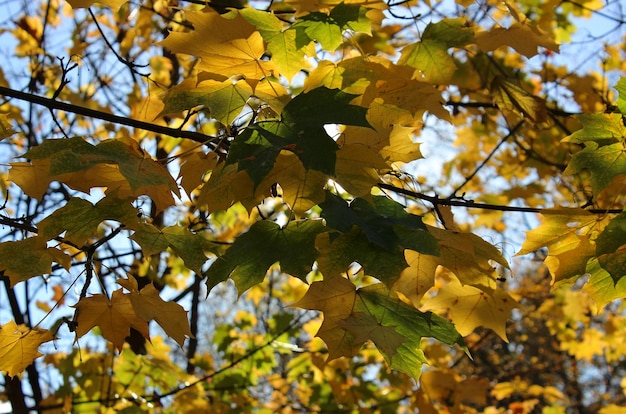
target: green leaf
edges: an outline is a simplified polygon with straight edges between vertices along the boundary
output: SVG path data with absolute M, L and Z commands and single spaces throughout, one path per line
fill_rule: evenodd
M 355 309 L 369 310 L 382 326 L 394 326 L 399 333 L 408 339 L 416 341 L 422 337 L 430 337 L 449 345 L 459 345 L 467 352 L 465 342 L 452 323 L 446 319 L 431 312 L 422 312 L 400 300 L 382 284 L 376 284 L 359 289 L 357 293 L 361 300 L 362 306 L 357 302 Z
M 253 224 L 247 232 L 237 238 L 235 242 L 226 252 L 223 256 L 217 258 L 206 273 L 208 279 L 207 283 L 209 290 L 221 282 L 226 280 L 230 277 L 234 280 L 240 294 L 264 279 L 269 267 L 280 261 L 281 271 L 304 280 L 311 269 L 317 255 L 315 248 L 315 239 L 318 234 L 325 231 L 325 227 L 320 220 L 290 221 L 287 226 L 282 227 L 271 221 L 260 221 Z
M 407 213 L 402 205 L 384 196 L 378 196 L 372 197 L 373 205 L 363 199 L 357 198 L 348 203 L 340 197 L 327 191 L 326 200 L 320 204 L 322 218 L 326 219 L 327 225 L 345 233 L 349 232 L 353 226 L 359 227 L 365 234 L 369 241 L 391 252 L 396 252 L 400 249 L 408 248 L 426 254 L 439 255 L 438 241 L 428 232 L 422 221 L 421 217 Z
M 329 89 L 325 87 L 319 87 L 297 96 L 285 106 L 282 115 L 283 122 L 290 126 L 307 127 L 313 127 L 328 124 L 337 124 L 359 126 L 372 128 L 366 118 L 367 108 L 351 104 L 349 103 L 359 95 L 346 93 L 338 89 Z
M 335 172 L 336 154 L 339 147 L 324 129 L 324 124 L 339 124 L 369 127 L 366 117 L 366 108 L 349 104 L 356 95 L 347 94 L 341 91 L 321 87 L 297 96 L 284 107 L 280 120 L 259 122 L 247 128 L 245 132 L 238 135 L 233 141 L 226 164 L 238 163 L 239 170 L 247 171 L 255 185 L 258 185 L 272 168 L 276 158 L 282 149 L 291 151 L 299 158 L 306 169 L 313 169 L 332 176 Z
M 25 281 L 35 276 L 49 274 L 52 269 L 52 263 L 60 263 L 65 269 L 69 269 L 72 258 L 58 249 L 47 247 L 47 240 L 42 237 L 31 237 L 26 239 L 0 243 L 0 257 L 4 258 L 0 263 L 0 271 L 9 278 L 12 286 L 21 281 Z
M 393 252 L 383 249 L 368 240 L 365 234 L 361 229 L 355 227 L 350 231 L 331 240 L 330 235 L 326 237 L 320 236 L 316 244 L 319 251 L 318 266 L 324 277 L 333 277 L 345 272 L 353 262 L 358 262 L 366 274 L 377 278 L 388 286 L 392 286 L 399 278 L 403 270 L 408 267 L 402 249 L 398 248 Z
M 605 227 L 596 240 L 596 254 L 599 263 L 611 276 L 614 282 L 617 283 L 626 275 L 626 213 L 623 212 L 618 216 L 612 219 L 610 223 Z
M 300 308 L 323 311 L 324 321 L 317 334 L 328 345 L 330 360 L 343 356 L 353 356 L 366 341 L 372 340 L 390 367 L 406 373 L 416 379 L 420 377 L 422 365 L 427 362 L 420 348 L 422 337 L 431 337 L 450 345 L 458 344 L 467 352 L 464 341 L 451 322 L 431 312 L 423 312 L 402 301 L 382 284 L 375 284 L 357 290 L 353 283 L 343 277 L 326 278 L 322 281 L 314 282 L 302 299 L 293 305 Z
M 444 84 L 449 84 L 457 68 L 455 62 L 448 52 L 450 47 L 461 47 L 473 42 L 473 30 L 466 26 L 466 20 L 461 18 L 445 19 L 436 23 L 429 23 L 424 32 L 421 41 L 410 45 L 403 49 L 399 64 L 408 65 L 418 70 L 428 82 Z
M 256 27 L 266 41 L 269 42 L 273 36 L 281 32 L 283 28 L 283 24 L 278 17 L 274 14 L 252 8 L 248 7 L 238 10 L 238 13 L 247 21 Z
M 151 197 L 160 211 L 174 203 L 172 193 L 180 196 L 177 184 L 164 166 L 154 160 L 140 147 L 138 142 L 130 138 L 108 139 L 94 146 L 79 137 L 45 140 L 42 144 L 28 151 L 23 157 L 31 161 L 12 163 L 10 177 L 28 194 L 38 198 L 44 194 L 51 181 L 60 181 L 74 188 L 87 193 L 94 187 L 107 187 L 108 192 L 117 191 L 120 198 L 143 195 Z
M 78 246 L 82 246 L 87 240 L 97 235 L 99 224 L 106 220 L 116 220 L 130 229 L 136 229 L 139 221 L 137 214 L 138 210 L 131 205 L 131 200 L 120 200 L 109 196 L 104 198 L 94 205 L 88 201 L 78 198 L 71 198 L 67 204 L 55 211 L 38 224 L 39 234 L 42 238 L 51 239 L 66 231 L 64 238 Z
M 329 16 L 344 30 L 348 29 L 358 33 L 371 34 L 371 29 L 372 21 L 366 15 L 369 9 L 353 4 L 347 4 L 343 2 L 333 8 Z
M 357 32 L 371 34 L 371 21 L 366 17 L 367 9 L 356 5 L 349 5 L 342 3 L 332 9 L 330 14 L 319 12 L 313 12 L 301 17 L 303 18 L 291 27 L 298 29 L 304 28 L 304 31 L 309 38 L 318 41 L 324 49 L 331 51 L 335 51 L 341 44 L 343 40 L 342 32 L 347 29 Z
M 319 12 L 312 12 L 302 18 L 302 20 L 292 26 L 296 29 L 304 29 L 304 31 L 308 37 L 320 43 L 325 50 L 333 51 L 337 49 L 343 40 L 341 28 L 333 21 L 329 15 Z
M 263 129 L 257 125 L 252 125 L 237 136 L 230 147 L 226 165 L 237 162 L 239 171 L 244 170 L 248 173 L 256 188 L 272 169 L 275 163 L 277 157 L 281 150 L 281 142 L 283 138 Z
M 158 116 L 177 113 L 194 108 L 198 106 L 202 106 L 209 110 L 210 116 L 226 125 L 230 125 L 241 113 L 252 93 L 251 87 L 244 81 L 234 82 L 230 79 L 222 81 L 210 79 L 199 82 L 196 87 L 194 79 L 191 79 L 169 89 L 161 98 L 165 107 Z
M 594 142 L 600 147 L 621 142 L 626 132 L 626 128 L 623 123 L 621 114 L 582 114 L 577 116 L 577 120 L 582 124 L 582 128 L 563 140 L 563 142 L 581 143 Z
M 162 252 L 170 248 L 172 252 L 182 259 L 186 267 L 199 274 L 202 274 L 202 266 L 206 263 L 207 259 L 205 251 L 216 251 L 215 246 L 201 235 L 192 232 L 188 229 L 178 225 L 166 227 L 161 230 L 150 224 L 142 224 L 131 238 L 140 245 L 145 255 L 148 256 Z
M 576 174 L 586 170 L 591 174 L 590 180 L 592 189 L 595 195 L 599 193 L 611 184 L 616 177 L 626 174 L 626 153 L 623 142 L 617 143 L 600 147 L 599 144 L 593 141 L 588 141 L 584 149 L 574 154 L 572 158 L 564 172 L 566 175 Z
M 299 29 L 291 27 L 283 31 L 283 24 L 275 15 L 257 10 L 252 8 L 245 8 L 239 11 L 240 15 L 250 23 L 257 27 L 263 38 L 267 43 L 267 51 L 271 56 L 271 60 L 279 70 L 280 74 L 286 77 L 290 80 L 303 69 L 307 67 L 305 55 L 314 55 L 315 51 L 312 40 L 305 32 L 302 28 Z
M 313 44 L 311 40 L 302 30 L 289 29 L 282 32 L 277 33 L 268 40 L 267 50 L 271 55 L 271 59 L 274 63 L 282 75 L 286 77 L 290 80 L 303 69 L 307 67 L 305 56 L 315 51 L 310 49 Z
M 619 109 L 622 114 L 626 115 L 626 77 L 621 77 L 617 83 L 615 87 L 615 88 L 618 92 L 619 93 L 617 101 L 617 105 Z
M 626 278 L 623 277 L 616 282 L 613 278 L 610 273 L 605 270 L 600 264 L 598 258 L 593 258 L 588 261 L 586 270 L 589 275 L 589 279 L 583 288 L 591 297 L 597 305 L 596 313 L 600 311 L 604 306 L 614 300 L 626 297 Z

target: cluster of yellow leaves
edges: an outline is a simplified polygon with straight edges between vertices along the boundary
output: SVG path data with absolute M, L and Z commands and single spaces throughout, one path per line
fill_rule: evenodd
M 509 121 L 521 118 L 534 125 L 547 121 L 546 103 L 524 86 L 480 61 L 482 54 L 510 47 L 528 58 L 536 55 L 539 47 L 558 52 L 558 46 L 543 24 L 534 24 L 515 7 L 503 2 L 515 22 L 507 27 L 498 25 L 486 30 L 474 28 L 465 18 L 449 19 L 426 26 L 420 41 L 404 47 L 396 64 L 384 57 L 346 55 L 344 59 L 318 61 L 304 82 L 303 94 L 321 87 L 341 90 L 357 96 L 352 103 L 368 108 L 367 121 L 372 128 L 350 126 L 337 128 L 337 160 L 333 175 L 310 169 L 287 146 L 279 151 L 269 172 L 257 182 L 239 165 L 224 163 L 217 156 L 194 152 L 181 158 L 181 186 L 210 212 L 228 209 L 237 202 L 251 210 L 265 197 L 267 189 L 279 182 L 284 202 L 297 214 L 302 214 L 324 200 L 324 189 L 330 178 L 356 197 L 369 198 L 382 173 L 422 157 L 419 144 L 415 139 L 427 112 L 447 121 L 452 118 L 443 105 L 442 85 L 453 85 L 461 75 L 465 86 L 488 89 L 491 98 Z M 440 256 L 433 256 L 406 249 L 403 253 L 408 267 L 398 272 L 388 293 L 382 285 L 360 289 L 345 278 L 329 278 L 344 272 L 331 255 L 318 261 L 328 280 L 313 285 L 297 306 L 325 311 L 325 321 L 318 333 L 329 345 L 331 358 L 354 355 L 367 340 L 373 340 L 386 355 L 391 366 L 412 365 L 403 369 L 416 377 L 424 358 L 418 351 L 410 361 L 398 352 L 409 335 L 369 308 L 372 294 L 385 291 L 389 301 L 396 301 L 396 293 L 408 300 L 394 302 L 394 311 L 419 308 L 447 312 L 460 334 L 467 335 L 480 325 L 490 328 L 506 341 L 504 325 L 516 301 L 498 285 L 494 263 L 508 269 L 508 263 L 493 245 L 448 223 L 447 229 L 428 227 L 428 232 L 438 240 Z M 295 9 L 296 18 L 316 13 L 314 19 L 297 21 L 299 33 L 273 15 L 249 9 L 220 14 L 211 9 L 184 13 L 191 30 L 178 25 L 159 46 L 200 59 L 192 76 L 161 94 L 160 116 L 181 114 L 201 106 L 219 123 L 231 125 L 251 108 L 257 116 L 259 103 L 269 106 L 268 119 L 278 117 L 291 95 L 277 80 L 282 77 L 290 81 L 303 69 L 309 69 L 305 57 L 315 56 L 314 41 L 332 53 L 341 45 L 343 25 L 319 25 L 315 19 L 322 19 L 347 6 L 335 1 L 288 1 Z M 92 145 L 79 138 L 71 138 L 72 149 L 44 145 L 27 153 L 28 162 L 13 163 L 9 178 L 31 196 L 41 198 L 55 179 L 83 192 L 102 186 L 122 200 L 147 195 L 157 204 L 157 213 L 172 205 L 179 189 L 163 165 L 156 162 L 131 138 L 122 138 Z M 77 339 L 96 327 L 120 350 L 131 327 L 149 339 L 148 322 L 154 319 L 180 346 L 190 333 L 185 311 L 176 303 L 163 301 L 152 284 L 139 290 L 134 277 L 117 282 L 130 293 L 118 289 L 110 296 L 94 295 L 77 302 Z M 519 255 L 545 247 L 550 250 L 546 263 L 558 284 L 589 270 L 594 250 L 594 236 L 588 229 L 602 230 L 596 219 L 581 210 L 561 216 L 562 210 L 549 216 L 540 227 L 530 232 Z M 196 235 L 181 227 L 161 229 L 145 224 L 133 236 L 147 255 L 170 249 L 199 274 L 206 259 L 200 242 L 191 253 L 186 242 Z M 49 273 L 52 261 L 70 266 L 64 254 L 35 238 L 0 246 L 7 255 L 37 243 L 36 272 Z M 378 26 L 386 3 L 354 1 L 358 17 L 345 26 L 355 32 L 370 33 L 370 25 Z M 437 392 L 443 392 L 440 376 L 455 386 L 451 394 L 456 406 L 466 399 L 452 375 L 429 374 L 428 381 Z M 470 66 L 452 57 L 449 50 L 470 47 L 479 51 Z M 2 269 L 14 283 L 24 279 L 25 270 L 6 265 Z M 33 37 L 40 36 L 38 22 L 24 21 L 21 29 Z M 327 233 L 316 240 L 327 252 L 337 248 Z M 92 6 L 92 0 L 71 0 L 73 8 Z M 66 237 L 84 242 L 88 237 L 68 230 Z M 41 231 L 51 237 L 58 235 L 44 220 Z M 105 0 L 101 3 L 119 10 L 122 0 Z M 235 239 L 237 235 L 223 234 L 225 240 Z M 304 41 L 296 37 L 304 32 L 309 36 Z M 226 269 L 225 278 L 234 274 Z M 410 346 L 418 346 L 414 337 Z
M 129 336 L 131 327 L 140 332 L 146 339 L 150 339 L 148 323 L 153 320 L 157 322 L 169 336 L 182 346 L 186 337 L 192 337 L 186 311 L 177 303 L 164 301 L 160 296 L 154 285 L 150 284 L 139 290 L 136 279 L 130 274 L 127 279 L 118 280 L 118 283 L 130 292 L 125 294 L 121 288 L 113 292 L 110 300 L 106 295 L 100 294 L 80 299 L 75 306 L 77 310 L 77 324 L 76 333 L 77 339 L 83 336 L 96 326 L 100 328 L 102 335 L 111 342 L 121 351 L 126 337 Z

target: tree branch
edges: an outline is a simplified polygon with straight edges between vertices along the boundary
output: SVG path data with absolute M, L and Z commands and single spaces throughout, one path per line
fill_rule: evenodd
M 562 209 L 557 212 L 548 208 L 520 207 L 515 206 L 499 205 L 484 203 L 478 203 L 471 200 L 443 198 L 436 196 L 431 196 L 420 193 L 388 184 L 384 183 L 378 183 L 377 186 L 382 189 L 414 198 L 426 201 L 430 203 L 434 206 L 451 206 L 508 212 L 519 212 L 549 214 L 558 214 L 565 215 L 570 214 L 574 215 L 580 213 L 575 209 Z M 587 212 L 600 215 L 607 214 L 619 214 L 623 212 L 623 209 L 586 209 Z
M 43 106 L 51 110 L 54 109 L 68 112 L 113 123 L 153 132 L 179 138 L 185 138 L 208 146 L 214 150 L 218 147 L 216 143 L 220 138 L 206 135 L 197 132 L 171 128 L 108 113 L 63 102 L 24 92 L 0 86 L 0 95 L 9 97 Z

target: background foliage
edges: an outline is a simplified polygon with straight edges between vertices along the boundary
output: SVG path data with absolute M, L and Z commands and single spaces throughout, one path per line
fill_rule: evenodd
M 625 403 L 623 298 L 626 294 L 625 134 L 626 90 L 623 4 L 618 1 L 300 1 L 195 1 L 45 0 L 40 3 L 6 2 L 0 26 L 4 59 L 0 78 L 1 190 L 0 275 L 5 289 L 0 297 L 0 368 L 4 372 L 3 397 L 15 412 L 358 412 L 546 412 L 621 412 Z

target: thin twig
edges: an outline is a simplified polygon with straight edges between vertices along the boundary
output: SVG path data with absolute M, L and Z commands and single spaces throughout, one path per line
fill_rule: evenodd
M 377 186 L 382 189 L 429 202 L 433 205 L 438 205 L 453 206 L 476 209 L 493 210 L 507 212 L 515 212 L 534 213 L 549 214 L 572 215 L 580 214 L 580 210 L 572 208 L 570 209 L 563 208 L 558 210 L 547 208 L 523 207 L 473 202 L 473 200 L 442 198 L 435 196 L 430 196 L 406 189 L 385 183 L 378 183 Z M 619 214 L 623 212 L 623 209 L 587 209 L 583 211 L 593 214 L 603 215 L 606 214 Z
M 489 154 L 485 158 L 474 170 L 470 175 L 466 177 L 463 183 L 462 183 L 454 189 L 448 198 L 455 198 L 458 192 L 476 176 L 476 175 L 487 163 L 495 154 L 499 149 L 510 137 L 514 136 L 517 130 L 524 124 L 524 120 L 521 120 L 511 129 L 507 135 L 503 137 Z

